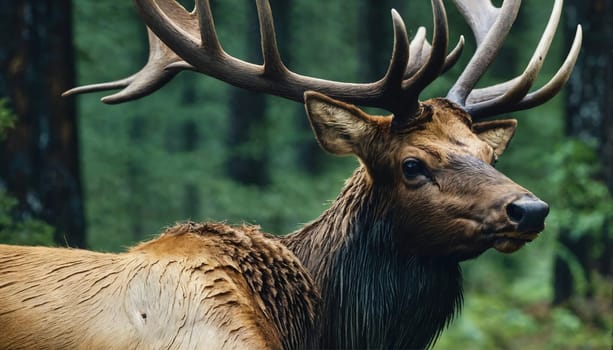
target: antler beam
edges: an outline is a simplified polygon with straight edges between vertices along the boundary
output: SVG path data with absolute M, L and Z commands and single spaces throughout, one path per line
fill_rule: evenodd
M 447 57 L 447 21 L 442 0 L 432 0 L 435 28 L 432 47 L 425 38 L 425 29 L 420 28 L 414 40 L 410 44 L 404 22 L 398 13 L 392 9 L 392 21 L 394 29 L 394 43 L 392 57 L 385 76 L 373 83 L 347 83 L 314 78 L 297 74 L 287 69 L 280 56 L 277 46 L 271 9 L 268 0 L 256 0 L 261 36 L 261 44 L 264 61 L 262 66 L 240 60 L 227 54 L 218 39 L 210 6 L 209 0 L 198 0 L 193 11 L 189 12 L 173 0 L 134 0 L 148 27 L 154 33 L 150 38 L 150 59 L 146 66 L 138 73 L 128 78 L 113 82 L 86 86 L 70 90 L 65 95 L 118 88 L 126 88 L 120 93 L 104 98 L 103 102 L 116 103 L 141 97 L 156 90 L 163 85 L 181 70 L 188 69 L 195 70 L 242 88 L 264 92 L 301 102 L 305 91 L 314 90 L 340 100 L 359 105 L 377 107 L 391 111 L 395 117 L 394 125 L 400 126 L 410 119 L 418 108 L 418 94 L 434 79 L 452 66 L 458 59 L 463 47 L 463 37 L 453 51 Z

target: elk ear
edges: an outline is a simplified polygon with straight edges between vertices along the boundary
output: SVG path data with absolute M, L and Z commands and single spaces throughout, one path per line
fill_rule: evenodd
M 506 120 L 498 120 L 475 123 L 472 127 L 475 134 L 483 141 L 490 145 L 493 149 L 497 157 L 498 156 L 502 155 L 514 134 L 517 126 L 517 120 L 513 119 L 508 119 Z
M 306 109 L 309 121 L 319 144 L 327 151 L 336 155 L 356 154 L 357 146 L 369 129 L 369 125 L 368 116 L 355 106 L 338 101 L 317 92 L 307 91 L 304 96 Z

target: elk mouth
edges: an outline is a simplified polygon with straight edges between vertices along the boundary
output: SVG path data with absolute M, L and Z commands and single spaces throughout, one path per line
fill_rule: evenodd
M 514 231 L 506 231 L 491 234 L 490 238 L 492 242 L 493 247 L 498 251 L 504 253 L 511 253 L 516 251 L 523 247 L 527 243 L 531 242 L 538 237 L 538 234 L 542 231 L 524 232 L 522 233 Z

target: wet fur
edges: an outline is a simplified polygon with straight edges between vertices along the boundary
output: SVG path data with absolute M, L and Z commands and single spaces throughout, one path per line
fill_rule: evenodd
M 312 273 L 320 288 L 324 302 L 320 324 L 321 337 L 319 348 L 346 348 L 363 349 L 370 348 L 405 349 L 423 348 L 432 343 L 459 310 L 462 299 L 461 274 L 457 260 L 440 257 L 427 257 L 407 256 L 398 250 L 393 240 L 394 218 L 387 216 L 389 204 L 374 198 L 383 198 L 372 191 L 365 169 L 360 167 L 348 182 L 334 204 L 318 219 L 299 231 L 282 239 Z

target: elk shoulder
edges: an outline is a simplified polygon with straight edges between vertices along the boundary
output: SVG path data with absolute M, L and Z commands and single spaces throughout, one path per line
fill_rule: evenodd
M 214 223 L 201 224 L 185 223 L 169 228 L 157 238 L 139 245 L 122 254 L 109 254 L 75 249 L 0 245 L 0 328 L 3 334 L 0 338 L 0 348 L 23 349 L 43 348 L 52 349 L 122 349 L 126 348 L 161 349 L 221 348 L 260 349 L 302 348 L 308 332 L 312 330 L 319 297 L 310 277 L 291 252 L 273 238 L 262 233 L 254 226 L 235 227 Z

